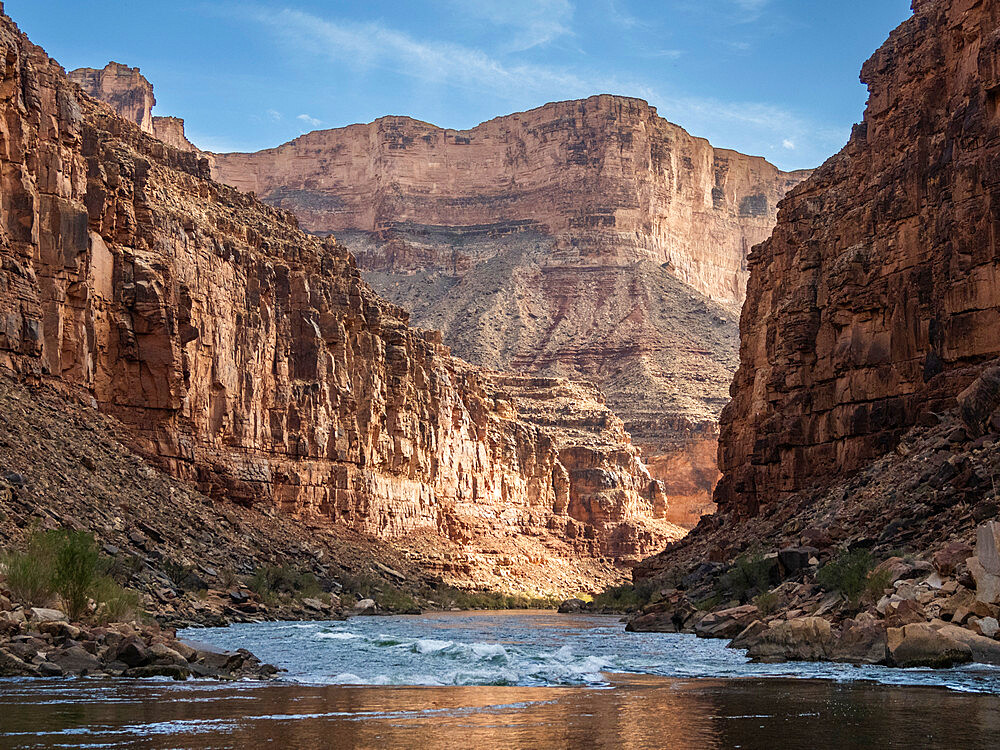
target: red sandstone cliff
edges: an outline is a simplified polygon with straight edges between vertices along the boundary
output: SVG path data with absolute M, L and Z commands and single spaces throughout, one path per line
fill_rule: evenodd
M 778 201 L 805 173 L 784 174 L 762 159 L 715 148 L 663 119 L 645 101 L 599 95 L 583 101 L 562 102 L 493 120 L 467 131 L 448 130 L 402 117 L 387 117 L 370 124 L 311 133 L 283 146 L 254 154 L 212 155 L 213 173 L 222 181 L 259 194 L 268 202 L 293 211 L 311 232 L 335 232 L 354 249 L 366 278 L 380 292 L 412 312 L 417 323 L 443 331 L 447 343 L 464 358 L 489 367 L 586 379 L 598 384 L 643 452 L 655 475 L 667 483 L 671 519 L 692 524 L 708 508 L 716 477 L 716 424 L 736 362 L 736 305 L 744 299 L 747 250 L 770 234 Z
M 116 62 L 110 62 L 102 69 L 81 68 L 69 72 L 67 76 L 90 96 L 108 104 L 122 117 L 139 125 L 141 130 L 178 149 L 193 151 L 199 150 L 186 138 L 184 120 L 176 117 L 160 117 L 151 115 L 156 102 L 152 84 L 142 75 L 139 68 L 131 68 Z
M 915 13 L 862 68 L 871 93 L 863 124 L 856 126 L 849 144 L 783 201 L 774 235 L 751 253 L 749 291 L 741 322 L 741 364 L 732 388 L 734 401 L 723 411 L 720 462 L 724 476 L 716 496 L 721 507 L 750 514 L 794 491 L 849 473 L 891 449 L 924 411 L 947 406 L 976 373 L 977 365 L 1000 354 L 1000 252 L 998 248 L 1000 181 L 996 167 L 1000 153 L 1000 4 L 984 0 L 922 0 L 913 3 Z
M 717 149 L 657 116 L 655 109 L 641 100 L 604 96 L 550 105 L 485 123 L 469 131 L 449 131 L 402 117 L 387 117 L 370 124 L 312 133 L 283 146 L 255 154 L 208 155 L 215 177 L 294 212 L 311 232 L 336 234 L 354 253 L 366 278 L 381 294 L 410 311 L 418 325 L 442 331 L 449 346 L 467 360 L 486 367 L 588 380 L 599 384 L 670 496 L 668 518 L 691 526 L 712 507 L 711 494 L 717 479 L 717 422 L 736 363 L 736 312 L 745 292 L 747 248 L 765 238 L 774 224 L 776 203 L 805 173 L 784 174 L 762 159 Z M 136 71 L 111 64 L 103 72 L 86 69 L 72 73 L 83 83 L 102 75 L 119 83 L 88 91 L 117 108 L 128 99 L 123 90 L 135 85 L 137 99 L 152 88 Z M 152 118 L 156 137 L 181 149 L 196 150 L 183 135 L 183 121 Z
M 782 173 L 764 160 L 716 148 L 659 117 L 655 109 L 642 100 L 606 95 L 546 105 L 524 113 L 497 118 L 467 131 L 448 130 L 404 117 L 386 117 L 369 124 L 310 133 L 282 146 L 253 154 L 217 154 L 212 171 L 221 181 L 264 196 L 266 200 L 294 211 L 308 230 L 321 233 L 353 229 L 375 232 L 407 223 L 433 227 L 534 228 L 557 239 L 549 265 L 598 268 L 644 261 L 667 263 L 675 276 L 711 298 L 730 303 L 742 302 L 746 280 L 745 257 L 750 247 L 770 235 L 777 202 L 803 175 Z M 474 264 L 478 259 L 444 246 L 439 257 L 399 258 L 384 251 L 365 261 L 369 267 L 399 270 Z
M 482 371 L 450 356 L 437 334 L 409 328 L 405 311 L 380 299 L 361 279 L 351 254 L 331 238 L 317 239 L 299 231 L 295 217 L 209 179 L 207 162 L 197 153 L 174 149 L 80 92 L 59 67 L 3 17 L 0 21 L 0 95 L 3 186 L 0 213 L 0 365 L 25 377 L 40 376 L 89 395 L 95 405 L 129 425 L 128 440 L 171 471 L 219 500 L 275 504 L 289 512 L 415 544 L 413 552 L 459 581 L 527 589 L 583 587 L 614 575 L 601 558 L 626 559 L 655 549 L 678 531 L 662 519 L 662 489 L 648 476 L 621 426 L 597 398 L 571 383 L 522 381 Z M 588 405 L 578 424 L 586 441 L 542 424 L 538 410 L 519 412 L 517 392 L 525 388 Z

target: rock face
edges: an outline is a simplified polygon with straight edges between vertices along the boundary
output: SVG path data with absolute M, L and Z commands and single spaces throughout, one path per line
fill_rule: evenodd
M 77 84 L 90 96 L 109 105 L 122 117 L 137 124 L 143 132 L 152 135 L 175 148 L 191 151 L 199 150 L 185 137 L 184 120 L 174 117 L 157 117 L 152 115 L 152 109 L 156 103 L 152 85 L 141 73 L 139 67 L 131 68 L 116 62 L 111 62 L 102 69 L 82 68 L 67 73 L 68 77 Z
M 4 16 L 0 24 L 4 61 L 0 90 L 3 187 L 0 209 L 0 366 L 26 377 L 43 377 L 91 397 L 97 407 L 122 421 L 137 449 L 214 498 L 283 509 L 389 539 L 425 537 L 500 566 L 530 565 L 551 572 L 575 556 L 630 557 L 654 550 L 677 530 L 661 521 L 662 489 L 648 477 L 620 426 L 602 405 L 591 406 L 611 427 L 591 431 L 591 445 L 575 447 L 554 431 L 519 417 L 506 395 L 515 385 L 451 357 L 439 334 L 408 328 L 406 312 L 380 299 L 361 279 L 351 254 L 331 238 L 317 239 L 301 232 L 294 217 L 209 179 L 207 160 L 169 146 L 85 95 Z M 128 77 L 116 66 L 113 77 L 97 75 L 104 91 Z
M 122 117 L 138 125 L 141 131 L 148 134 L 154 134 L 152 111 L 155 101 L 152 85 L 141 73 L 139 68 L 132 68 L 113 61 L 102 69 L 81 68 L 68 73 L 68 77 L 77 84 L 91 97 L 107 103 Z
M 643 452 L 653 473 L 668 484 L 671 519 L 693 523 L 710 504 L 716 471 L 717 422 L 735 363 L 735 307 L 744 300 L 748 249 L 770 235 L 778 200 L 807 173 L 783 173 L 762 159 L 715 148 L 663 119 L 645 101 L 608 95 L 553 104 L 489 121 L 465 132 L 445 129 L 403 117 L 387 117 L 368 124 L 311 133 L 277 148 L 251 154 L 213 154 L 213 173 L 218 180 L 261 195 L 266 202 L 293 211 L 308 231 L 336 234 L 354 250 L 367 280 L 391 300 L 412 311 L 418 324 L 442 330 L 447 344 L 467 360 L 490 367 L 597 382 Z
M 751 246 L 769 236 L 777 202 L 801 178 L 781 172 L 764 160 L 717 149 L 659 117 L 655 109 L 642 100 L 605 95 L 553 104 L 486 122 L 469 131 L 447 130 L 404 117 L 384 117 L 372 123 L 310 133 L 280 147 L 253 154 L 216 154 L 213 171 L 222 181 L 266 197 L 270 201 L 295 211 L 310 232 L 332 232 L 352 229 L 379 232 L 406 223 L 432 228 L 460 228 L 484 233 L 517 232 L 535 228 L 556 239 L 551 264 L 584 267 L 621 265 L 648 260 L 669 264 L 677 277 L 714 299 L 737 304 L 743 299 L 746 281 L 745 256 Z M 366 264 L 401 270 L 474 265 L 483 260 L 444 242 L 425 256 L 400 257 L 387 245 L 379 248 Z
M 862 69 L 871 93 L 863 124 L 856 126 L 848 146 L 784 199 L 773 236 L 751 253 L 748 295 L 741 322 L 741 364 L 733 385 L 734 398 L 722 416 L 720 467 L 725 475 L 715 496 L 720 506 L 749 515 L 795 491 L 857 469 L 892 448 L 925 411 L 950 406 L 986 361 L 1000 354 L 1000 257 L 997 244 L 1000 60 L 1000 11 L 995 3 L 966 0 L 915 0 L 913 17 L 900 26 Z

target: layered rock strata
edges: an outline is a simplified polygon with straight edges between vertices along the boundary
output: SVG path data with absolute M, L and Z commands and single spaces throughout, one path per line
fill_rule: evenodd
M 349 252 L 331 238 L 317 239 L 301 232 L 294 217 L 209 179 L 207 160 L 159 141 L 87 96 L 5 17 L 0 32 L 4 56 L 0 93 L 3 182 L 0 245 L 0 365 L 27 378 L 41 376 L 89 394 L 96 406 L 126 423 L 135 448 L 216 499 L 279 508 L 392 540 L 421 534 L 490 560 L 494 568 L 531 562 L 537 569 L 532 581 L 556 580 L 555 568 L 571 566 L 571 557 L 635 556 L 658 547 L 674 530 L 656 519 L 662 491 L 645 473 L 620 427 L 595 468 L 612 469 L 616 487 L 575 486 L 573 463 L 564 465 L 557 435 L 517 416 L 494 387 L 493 376 L 450 356 L 439 334 L 409 328 L 405 311 L 382 300 L 362 281 Z M 572 502 L 605 491 L 616 498 L 606 505 Z
M 783 201 L 773 236 L 751 253 L 748 297 L 741 319 L 741 364 L 732 388 L 734 399 L 723 413 L 719 468 L 725 473 L 716 496 L 721 507 L 751 514 L 800 489 L 858 469 L 873 458 L 890 450 L 925 411 L 949 406 L 987 360 L 1000 354 L 1000 257 L 997 240 L 999 186 L 995 166 L 1000 150 L 1000 31 L 1000 11 L 995 3 L 970 0 L 924 0 L 914 3 L 914 14 L 862 68 L 871 94 L 863 122 L 855 128 L 849 144 Z
M 336 232 L 356 253 L 367 280 L 390 299 L 412 310 L 417 323 L 442 330 L 446 342 L 470 361 L 491 367 L 590 380 L 598 384 L 644 453 L 656 476 L 669 484 L 671 518 L 690 523 L 708 506 L 716 478 L 716 425 L 735 363 L 735 308 L 744 299 L 748 248 L 769 236 L 779 199 L 807 173 L 783 173 L 762 159 L 715 148 L 663 119 L 644 100 L 599 95 L 586 100 L 557 103 L 489 121 L 465 132 L 445 129 L 403 117 L 386 117 L 369 124 L 311 133 L 277 148 L 251 154 L 213 154 L 213 174 L 222 181 L 259 194 L 267 202 L 293 211 L 312 233 Z
M 137 124 L 143 132 L 152 135 L 171 146 L 180 150 L 197 151 L 197 147 L 186 138 L 184 120 L 176 117 L 161 117 L 152 115 L 152 110 L 156 103 L 152 84 L 141 73 L 139 67 L 131 68 L 116 62 L 109 62 L 103 69 L 81 68 L 69 72 L 67 76 L 90 96 L 109 105 L 122 117 Z

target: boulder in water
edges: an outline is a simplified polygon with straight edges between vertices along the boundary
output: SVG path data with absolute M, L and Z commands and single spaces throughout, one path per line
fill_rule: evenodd
M 972 650 L 970 646 L 957 640 L 925 623 L 907 625 L 900 628 L 889 628 L 887 632 L 890 660 L 893 665 L 899 667 L 920 667 L 945 668 L 973 661 Z

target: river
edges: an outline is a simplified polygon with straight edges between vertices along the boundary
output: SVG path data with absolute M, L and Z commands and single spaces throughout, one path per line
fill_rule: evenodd
M 7 747 L 334 748 L 620 748 L 936 748 L 1000 747 L 1000 668 L 973 666 L 942 671 L 869 668 L 824 664 L 750 665 L 742 652 L 725 649 L 725 643 L 681 635 L 624 633 L 616 617 L 538 612 L 442 613 L 411 617 L 359 618 L 345 622 L 267 623 L 186 631 L 185 638 L 223 648 L 246 647 L 265 660 L 287 669 L 278 683 L 142 682 L 98 680 L 0 681 L 0 746 Z

